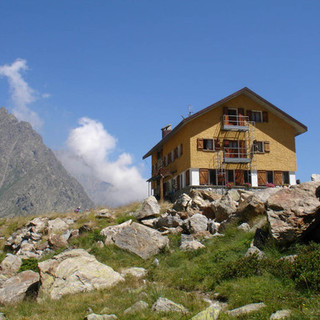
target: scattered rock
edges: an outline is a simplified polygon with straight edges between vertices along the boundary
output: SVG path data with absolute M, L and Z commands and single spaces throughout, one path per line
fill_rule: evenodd
M 289 311 L 288 309 L 286 310 L 281 310 L 277 311 L 270 316 L 270 320 L 276 320 L 285 319 L 289 317 L 290 317 L 291 313 L 292 313 L 290 309 Z
M 56 218 L 56 219 L 48 221 L 48 233 L 61 233 L 65 231 L 69 228 L 69 226 L 66 222 L 59 218 Z
M 67 241 L 62 235 L 56 234 L 51 233 L 48 240 L 51 247 L 52 245 L 53 249 L 56 249 L 66 247 L 68 246 L 68 242 Z
M 247 223 L 243 223 L 236 228 L 239 230 L 243 230 L 241 231 L 249 232 L 250 230 L 250 225 Z
M 218 319 L 219 314 L 222 309 L 221 304 L 218 302 L 212 304 L 207 308 L 190 319 L 193 320 L 214 320 Z
M 254 246 L 260 249 L 262 251 L 265 246 L 266 242 L 269 236 L 269 233 L 259 228 L 257 228 L 252 242 L 253 246 Z
M 139 220 L 152 216 L 156 216 L 160 214 L 160 207 L 158 203 L 156 198 L 153 196 L 149 196 L 148 198 L 144 200 L 141 210 L 138 211 L 135 215 L 135 217 Z
M 246 314 L 253 312 L 259 311 L 262 307 L 263 308 L 267 306 L 263 303 L 251 303 L 253 304 L 249 304 L 229 311 L 227 311 L 227 315 L 228 314 L 232 316 L 238 316 Z
M 251 247 L 247 250 L 247 251 L 245 255 L 245 257 L 249 257 L 251 255 L 257 255 L 258 257 L 258 259 L 263 259 L 265 255 L 263 251 L 259 250 L 260 249 L 254 246 L 253 246 Z
M 122 270 L 121 275 L 124 277 L 128 275 L 130 275 L 136 278 L 144 278 L 147 274 L 147 270 L 143 268 L 135 267 L 131 267 L 133 268 L 130 268 Z
M 173 206 L 173 209 L 177 211 L 185 211 L 189 205 L 190 205 L 192 200 L 190 196 L 184 193 L 176 200 L 176 201 Z
M 208 227 L 208 218 L 205 216 L 201 214 L 197 213 L 183 222 L 182 226 L 185 231 L 191 234 L 203 231 L 207 231 Z
M 159 297 L 157 301 L 153 304 L 152 309 L 153 311 L 158 312 L 178 312 L 183 313 L 185 314 L 189 312 L 183 305 L 179 304 L 176 303 L 166 298 Z
M 115 320 L 119 318 L 115 315 L 113 314 L 107 315 L 109 314 L 104 314 L 100 315 L 98 314 L 93 313 L 89 314 L 89 315 L 85 317 L 85 320 Z
M 100 234 L 107 235 L 106 244 L 114 243 L 117 247 L 133 253 L 139 256 L 143 259 L 147 259 L 156 254 L 162 249 L 169 246 L 169 239 L 156 230 L 152 229 L 140 224 L 133 222 L 132 224 L 131 220 L 120 225 L 112 227 L 108 227 L 102 230 Z
M 5 281 L 0 289 L 0 304 L 4 305 L 9 304 L 15 304 L 22 301 L 25 297 L 29 296 L 36 297 L 39 287 L 39 274 L 31 270 L 27 270 L 20 273 L 12 277 Z
M 16 274 L 19 270 L 22 263 L 22 259 L 18 256 L 8 253 L 0 265 L 0 270 L 1 274 L 7 276 L 7 277 L 11 277 Z
M 255 195 L 252 195 L 247 198 L 239 204 L 236 214 L 243 221 L 248 221 L 253 219 L 253 218 L 266 213 L 265 204 L 265 203 L 260 201 Z
M 96 289 L 109 288 L 124 280 L 119 273 L 115 272 L 112 268 L 105 265 L 97 261 L 94 256 L 91 255 L 83 249 L 74 249 L 72 250 L 66 251 L 48 260 L 39 263 L 40 275 L 42 284 L 40 290 L 41 296 L 49 296 L 53 299 L 60 299 L 63 295 L 87 291 L 91 291 Z
M 180 249 L 183 251 L 194 251 L 205 247 L 202 243 L 196 240 L 191 240 L 193 241 L 185 241 L 180 245 Z
M 111 213 L 108 210 L 108 209 L 103 208 L 105 209 L 101 209 L 97 211 L 96 210 L 95 217 L 95 218 L 100 219 L 108 219 L 112 217 Z
M 146 226 L 149 227 L 154 228 L 154 222 L 157 221 L 157 218 L 149 218 L 141 220 L 140 219 L 140 223 L 141 223 Z
M 135 303 L 130 307 L 128 308 L 124 311 L 124 314 L 130 314 L 140 312 L 140 311 L 148 308 L 149 307 L 148 303 L 147 303 L 143 301 L 139 301 Z
M 215 221 L 220 222 L 224 221 L 224 220 L 228 219 L 229 216 L 236 211 L 236 207 L 234 201 L 229 194 L 228 194 L 224 196 L 219 200 L 214 202 L 211 206 L 215 214 Z
M 154 221 L 153 224 L 156 228 L 160 229 L 165 227 L 168 228 L 174 228 L 178 227 L 182 225 L 183 221 L 178 214 L 174 213 L 175 214 L 171 214 L 167 212 L 168 213 L 163 214 Z
M 320 174 L 312 174 L 311 177 L 311 181 L 320 182 Z

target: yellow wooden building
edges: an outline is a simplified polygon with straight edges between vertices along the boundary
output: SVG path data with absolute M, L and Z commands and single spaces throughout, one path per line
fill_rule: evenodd
M 143 159 L 152 156 L 152 175 L 150 179 L 154 196 L 167 196 L 177 191 L 187 187 L 208 186 L 212 187 L 233 186 L 242 186 L 246 185 L 254 187 L 272 185 L 296 185 L 296 163 L 295 136 L 307 132 L 307 127 L 251 90 L 246 87 L 182 120 L 175 128 L 171 130 L 171 125 L 162 128 L 162 140 L 144 155 Z

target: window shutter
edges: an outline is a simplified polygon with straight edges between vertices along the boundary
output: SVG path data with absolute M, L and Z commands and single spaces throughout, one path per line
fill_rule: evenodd
M 167 155 L 168 157 L 168 163 L 169 165 L 172 161 L 171 156 L 171 152 Z
M 258 184 L 259 186 L 263 186 L 267 184 L 267 182 L 266 171 L 258 170 Z
M 178 148 L 177 146 L 174 150 L 174 160 L 178 158 Z
M 209 178 L 208 172 L 209 174 L 208 169 L 199 169 L 199 175 L 200 181 L 200 185 L 208 185 L 208 176 Z
M 189 168 L 185 173 L 186 182 L 186 186 L 190 185 L 190 175 Z
M 214 140 L 215 151 L 216 150 L 217 151 L 221 149 L 220 141 L 221 140 L 218 139 Z
M 263 122 L 268 122 L 268 112 L 264 111 L 262 112 Z
M 197 150 L 203 150 L 203 139 L 199 138 L 197 140 Z
M 283 181 L 282 175 L 282 171 L 274 171 L 274 183 L 277 187 L 278 186 L 282 185 Z
M 269 141 L 265 141 L 264 144 L 264 152 L 269 153 L 270 151 L 270 142 Z
M 225 140 L 223 141 L 224 147 L 228 147 L 229 145 L 229 140 Z
M 183 144 L 181 144 L 180 147 L 180 156 L 184 155 L 183 154 Z
M 238 108 L 238 114 L 240 115 L 244 115 L 244 108 Z
M 244 171 L 239 169 L 236 169 L 235 172 L 235 184 L 239 186 L 242 186 L 244 183 Z
M 242 141 L 239 141 L 240 149 L 240 158 L 245 158 L 247 157 L 245 145 L 245 141 L 244 140 L 240 140 Z
M 247 110 L 247 114 L 249 121 L 252 121 L 252 111 L 251 110 Z

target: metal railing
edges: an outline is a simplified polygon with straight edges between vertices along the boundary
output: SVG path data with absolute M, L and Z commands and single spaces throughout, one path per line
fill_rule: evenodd
M 224 147 L 224 161 L 228 163 L 234 162 L 235 163 L 246 163 L 250 162 L 250 155 L 247 151 L 245 147 Z
M 239 127 L 243 127 L 247 128 L 249 124 L 249 120 L 248 116 L 238 115 L 223 115 L 222 120 L 223 127 L 226 128 Z

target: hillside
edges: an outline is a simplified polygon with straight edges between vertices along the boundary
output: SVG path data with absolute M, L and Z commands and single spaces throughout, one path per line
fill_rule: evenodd
M 29 123 L 23 121 L 19 122 L 13 115 L 8 113 L 3 107 L 0 110 L 0 182 L 0 217 L 8 216 L 38 214 L 49 212 L 64 212 L 80 206 L 87 208 L 93 207 L 93 203 L 89 198 L 80 184 L 72 177 L 67 172 L 50 149 L 45 146 L 40 135 L 35 132 Z
M 292 188 L 269 188 L 255 192 L 248 190 L 228 190 L 222 195 L 209 190 L 192 191 L 189 195 L 184 194 L 173 204 L 165 202 L 160 204 L 151 196 L 143 202 L 115 209 L 89 210 L 78 214 L 72 213 L 2 219 L 0 231 L 3 240 L 1 246 L 3 250 L 0 268 L 0 309 L 4 319 L 190 319 L 198 320 L 205 319 L 318 319 L 320 315 L 320 245 L 309 239 L 317 240 L 320 204 L 317 195 L 320 189 L 320 182 L 308 182 Z

